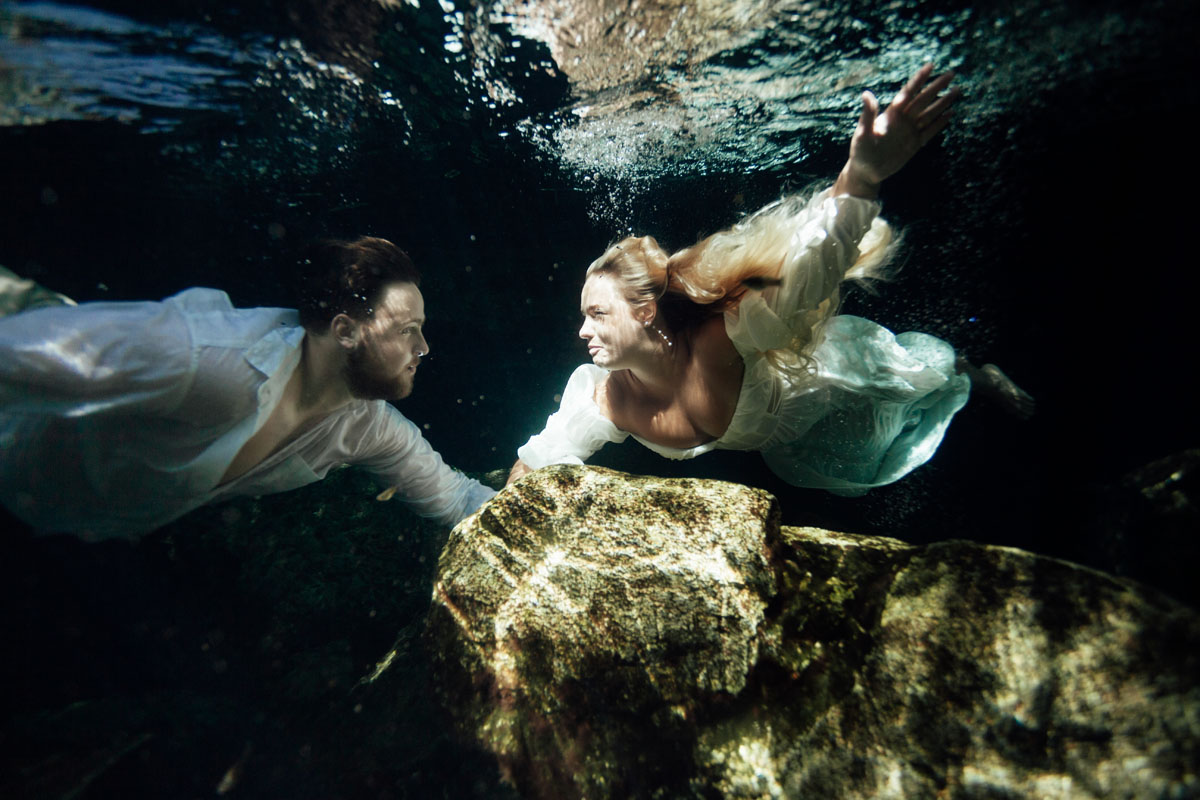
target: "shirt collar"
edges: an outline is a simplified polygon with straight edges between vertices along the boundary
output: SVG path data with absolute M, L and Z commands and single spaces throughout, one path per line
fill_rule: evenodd
M 268 332 L 246 351 L 246 359 L 256 369 L 266 376 L 273 376 L 289 361 L 294 362 L 298 360 L 301 345 L 305 332 L 304 328 L 287 319 L 288 316 L 295 317 L 295 312 L 281 315 L 278 326 Z

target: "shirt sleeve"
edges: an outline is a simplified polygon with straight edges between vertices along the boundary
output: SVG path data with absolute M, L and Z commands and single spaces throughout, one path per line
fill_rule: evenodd
M 470 514 L 496 494 L 494 490 L 448 466 L 422 435 L 417 426 L 384 401 L 377 401 L 381 409 L 370 429 L 363 438 L 358 454 L 351 462 L 378 475 L 396 489 L 398 497 L 417 514 L 453 526 Z
M 149 302 L 83 304 L 76 307 L 49 307 L 22 312 L 0 319 L 0 406 L 6 413 L 75 417 L 100 413 L 163 413 L 178 404 L 189 388 L 192 372 L 190 337 L 183 317 L 166 304 Z
M 573 372 L 563 393 L 559 410 L 548 417 L 545 429 L 532 437 L 518 449 L 518 457 L 533 470 L 552 464 L 581 464 L 607 442 L 623 442 L 629 434 L 619 429 L 601 413 L 594 400 L 595 388 L 607 373 L 603 368 L 584 363 Z

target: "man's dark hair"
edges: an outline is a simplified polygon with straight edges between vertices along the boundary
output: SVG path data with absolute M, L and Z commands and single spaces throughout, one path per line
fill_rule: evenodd
M 297 303 L 301 324 L 309 331 L 324 332 L 336 315 L 343 313 L 358 321 L 371 317 L 386 285 L 404 281 L 419 286 L 420 274 L 405 251 L 385 239 L 364 236 L 351 241 L 327 239 L 315 242 L 305 247 L 298 256 Z

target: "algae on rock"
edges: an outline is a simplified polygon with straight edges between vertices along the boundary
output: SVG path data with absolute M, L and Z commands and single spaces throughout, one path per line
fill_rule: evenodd
M 1017 550 L 956 541 L 914 547 L 897 540 L 781 526 L 773 497 L 759 490 L 711 480 L 639 478 L 599 468 L 554 466 L 521 479 L 454 531 L 441 557 L 427 629 L 439 693 L 463 734 L 494 754 L 509 780 L 528 797 L 798 797 L 1193 796 L 1200 792 L 1200 620 L 1194 611 L 1137 584 L 1073 564 Z
M 443 690 L 451 696 L 475 695 L 475 701 L 459 707 L 517 783 L 544 786 L 548 795 L 578 779 L 582 793 L 601 796 L 622 792 L 620 778 L 603 770 L 575 770 L 575 760 L 619 764 L 682 745 L 675 757 L 643 763 L 651 781 L 668 785 L 694 727 L 686 717 L 708 699 L 741 693 L 757 656 L 758 632 L 775 581 L 768 565 L 765 528 L 778 525 L 778 511 L 770 495 L 729 484 L 682 480 L 622 484 L 605 471 L 550 471 L 499 496 L 453 534 L 441 558 L 430 625 L 435 637 L 434 658 L 442 662 Z M 541 760 L 546 751 L 560 756 Z

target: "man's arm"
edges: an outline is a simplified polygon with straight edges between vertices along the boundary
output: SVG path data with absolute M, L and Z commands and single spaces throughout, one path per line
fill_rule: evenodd
M 362 440 L 361 455 L 352 462 L 375 473 L 396 491 L 396 495 L 420 516 L 436 519 L 452 527 L 497 493 L 492 489 L 448 466 L 422 435 L 415 425 L 392 407 L 379 401 L 382 410 L 372 428 Z

